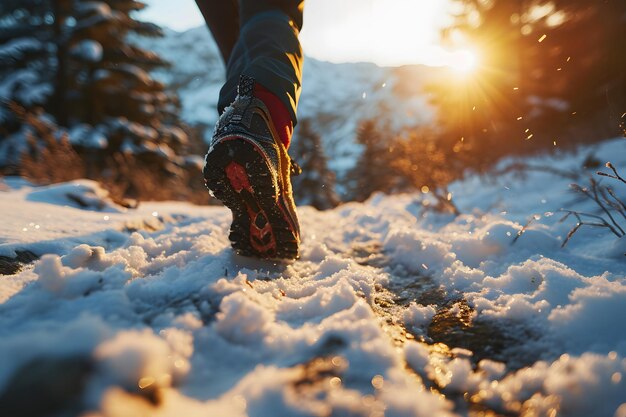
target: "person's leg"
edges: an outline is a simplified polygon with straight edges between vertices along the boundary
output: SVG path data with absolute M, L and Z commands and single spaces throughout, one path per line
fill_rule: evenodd
M 211 33 L 218 46 L 223 59 L 224 63 L 228 63 L 232 52 L 239 37 L 239 28 L 240 20 L 238 4 L 238 0 L 196 0 L 197 5 L 200 10 Z
M 239 0 L 240 29 L 239 36 L 227 65 L 227 80 L 221 91 L 218 105 L 220 114 L 233 102 L 237 94 L 237 86 L 241 75 L 249 76 L 279 99 L 287 110 L 294 126 L 296 122 L 296 112 L 301 86 L 303 53 L 297 36 L 302 26 L 303 0 Z
M 234 249 L 241 254 L 265 258 L 298 258 L 300 232 L 290 176 L 298 171 L 286 152 L 295 121 L 301 83 L 302 52 L 297 35 L 302 24 L 302 0 L 239 0 L 240 31 L 227 65 L 227 81 L 220 94 L 219 105 L 220 116 L 205 160 L 204 175 L 207 188 L 232 211 L 233 219 L 229 238 Z

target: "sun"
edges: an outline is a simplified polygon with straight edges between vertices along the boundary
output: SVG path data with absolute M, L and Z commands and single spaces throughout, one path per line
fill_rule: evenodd
M 478 68 L 479 60 L 476 52 L 470 49 L 461 49 L 450 53 L 448 57 L 446 65 L 451 68 L 456 72 L 463 74 L 469 74 L 473 72 Z

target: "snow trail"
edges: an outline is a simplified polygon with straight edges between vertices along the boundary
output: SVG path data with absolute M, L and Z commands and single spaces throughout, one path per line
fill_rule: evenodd
M 301 260 L 287 263 L 265 262 L 233 255 L 227 237 L 230 215 L 226 209 L 175 203 L 146 203 L 132 211 L 112 204 L 95 183 L 84 181 L 39 188 L 10 178 L 0 198 L 3 219 L 0 253 L 6 261 L 16 257 L 16 250 L 29 251 L 40 257 L 15 274 L 0 276 L 0 356 L 11 359 L 0 363 L 0 414 L 60 410 L 104 416 L 149 415 L 300 416 L 356 415 L 421 416 L 474 415 L 486 411 L 501 415 L 626 416 L 626 287 L 623 242 L 600 230 L 581 230 L 565 249 L 558 248 L 571 225 L 558 223 L 550 213 L 572 203 L 565 178 L 538 171 L 521 180 L 507 175 L 489 184 L 472 178 L 451 187 L 463 215 L 456 218 L 425 211 L 423 195 L 374 196 L 364 204 L 352 203 L 322 213 L 306 206 L 299 209 L 304 237 Z M 595 150 L 600 158 L 614 159 L 623 143 L 614 140 Z M 49 399 L 43 395 L 40 407 L 27 399 L 37 392 L 55 392 Z M 515 237 L 530 216 L 542 214 L 516 241 Z M 574 167 L 580 158 L 571 156 L 567 162 L 549 162 Z

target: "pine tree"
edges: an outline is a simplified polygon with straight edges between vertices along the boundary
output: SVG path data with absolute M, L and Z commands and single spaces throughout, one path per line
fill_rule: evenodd
M 358 126 L 356 142 L 364 148 L 355 166 L 347 175 L 350 199 L 358 201 L 366 200 L 374 191 L 393 192 L 402 187 L 402 178 L 394 167 L 395 151 L 393 137 L 387 133 L 390 129 L 378 127 L 374 120 L 365 120 Z
M 53 79 L 50 75 L 54 63 L 50 51 L 55 48 L 54 39 L 50 23 L 51 17 L 48 3 L 37 0 L 3 0 L 0 4 L 0 138 L 4 138 L 9 134 L 15 132 L 19 127 L 19 120 L 9 108 L 8 103 L 13 101 L 28 110 L 43 106 L 48 102 L 54 91 Z
M 156 25 L 137 20 L 133 13 L 144 8 L 145 4 L 135 0 L 3 0 L 0 9 L 0 96 L 5 104 L 0 106 L 0 166 L 6 161 L 17 160 L 24 147 L 24 122 L 10 111 L 7 103 L 14 102 L 28 112 L 42 108 L 60 128 L 68 131 L 71 142 L 80 155 L 89 162 L 89 177 L 96 178 L 108 172 L 113 174 L 124 171 L 121 166 L 132 159 L 134 165 L 144 166 L 164 182 L 169 178 L 181 174 L 181 166 L 186 166 L 186 160 L 178 156 L 187 146 L 187 136 L 179 126 L 179 104 L 176 97 L 166 92 L 164 85 L 150 77 L 149 71 L 167 66 L 154 52 L 144 50 L 129 40 L 134 36 L 162 36 L 161 29 Z
M 299 124 L 291 149 L 295 159 L 300 165 L 303 171 L 300 175 L 293 177 L 293 188 L 297 203 L 303 205 L 310 205 L 320 210 L 332 208 L 338 205 L 340 201 L 335 189 L 335 174 L 328 168 L 327 159 L 320 136 L 312 130 L 311 123 L 307 120 L 301 120 Z
M 18 163 L 21 154 L 29 150 L 30 126 L 23 115 L 29 113 L 36 114 L 41 113 L 39 109 L 47 105 L 54 95 L 55 88 L 53 76 L 55 65 L 54 57 L 52 53 L 56 48 L 54 33 L 52 24 L 53 18 L 50 2 L 38 0 L 7 0 L 0 2 L 0 167 L 4 173 L 16 174 L 19 170 Z M 23 112 L 16 112 L 11 109 L 23 109 Z

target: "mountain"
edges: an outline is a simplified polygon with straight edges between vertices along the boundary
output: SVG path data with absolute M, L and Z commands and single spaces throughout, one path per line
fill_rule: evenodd
M 427 79 L 433 76 L 436 70 L 423 66 L 396 68 L 385 68 L 369 63 L 355 63 L 335 64 L 306 57 L 303 72 L 303 89 L 298 114 L 300 119 L 310 119 L 316 132 L 321 135 L 326 151 L 330 158 L 329 165 L 340 177 L 353 166 L 360 149 L 354 140 L 357 125 L 361 119 L 380 118 L 394 128 L 410 125 L 420 125 L 430 123 L 433 118 L 433 112 L 420 88 Z M 177 91 L 182 101 L 184 120 L 190 124 L 205 127 L 205 139 L 209 138 L 218 116 L 216 110 L 217 97 L 224 78 L 224 67 L 216 45 L 206 27 L 202 26 L 183 32 L 165 30 L 165 38 L 145 38 L 140 40 L 141 46 L 153 50 L 172 64 L 170 69 L 153 74 Z

